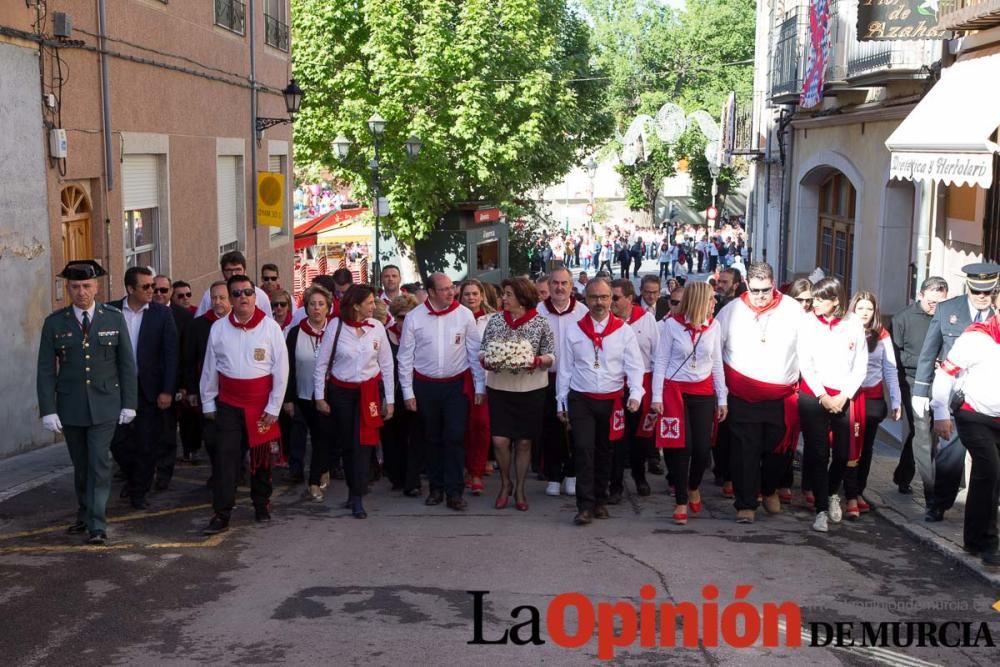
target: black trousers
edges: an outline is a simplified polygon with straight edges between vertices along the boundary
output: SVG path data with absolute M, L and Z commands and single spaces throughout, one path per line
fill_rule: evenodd
M 716 477 L 720 477 L 724 483 L 733 481 L 732 452 L 732 439 L 730 433 L 730 419 L 725 420 L 718 425 L 715 445 L 711 452 L 714 464 L 713 470 Z
M 201 422 L 200 427 L 201 435 L 204 441 L 206 451 L 209 461 L 211 469 L 209 480 L 209 486 L 214 485 L 215 475 L 216 455 L 217 451 L 216 420 L 204 418 L 203 414 L 200 418 Z
M 866 405 L 865 436 L 862 450 L 857 466 L 848 466 L 844 477 L 845 497 L 849 499 L 858 499 L 866 489 L 872 461 L 874 442 L 877 436 L 879 425 L 888 415 L 888 407 L 884 399 L 866 399 Z
M 334 438 L 334 433 L 331 415 L 323 415 L 318 412 L 312 399 L 299 399 L 296 402 L 297 409 L 305 421 L 309 434 L 311 446 L 311 452 L 308 479 L 308 485 L 320 485 L 322 473 L 329 472 L 330 452 Z
M 775 492 L 785 466 L 785 456 L 775 451 L 785 433 L 783 401 L 778 400 L 750 403 L 730 394 L 728 418 L 723 424 L 729 424 L 731 465 L 735 497 L 734 507 L 738 510 L 755 510 L 758 505 L 757 496 L 759 492 L 768 497 Z
M 907 425 L 907 432 L 898 463 L 893 474 L 893 483 L 899 486 L 909 485 L 914 478 L 916 471 L 913 449 L 914 437 L 929 438 L 931 433 L 925 428 L 915 429 L 915 417 L 911 404 L 914 379 L 907 377 L 900 384 L 903 415 Z M 926 422 L 921 426 L 926 427 Z
M 711 440 L 716 402 L 715 396 L 684 395 L 685 444 L 683 448 L 671 449 L 663 449 L 671 471 L 675 488 L 675 497 L 677 504 L 687 504 L 689 490 L 698 490 L 705 470 L 708 466 L 711 449 Z
M 599 262 L 599 267 L 596 272 L 604 271 L 605 267 L 609 275 L 613 276 L 613 270 L 610 260 L 603 260 Z
M 424 464 L 423 446 L 424 442 L 420 434 L 419 421 L 416 414 L 405 409 L 401 394 L 397 392 L 395 413 L 392 419 L 385 423 L 381 431 L 382 444 L 384 461 L 383 468 L 393 487 L 405 490 L 420 489 L 420 474 Z
M 597 506 L 607 504 L 613 453 L 612 445 L 609 439 L 610 431 L 610 422 L 614 401 L 610 400 L 595 400 L 570 389 L 567 408 L 572 430 L 574 434 L 574 456 L 576 468 L 576 501 L 579 511 L 592 511 Z
M 980 414 L 962 410 L 956 414 L 955 419 L 961 438 L 972 458 L 972 465 L 965 508 L 964 543 L 967 548 L 988 552 L 996 552 L 998 548 L 997 512 L 1000 499 L 1000 422 Z
M 816 398 L 803 392 L 799 392 L 799 410 L 802 434 L 804 439 L 804 457 L 803 466 L 811 471 L 811 478 L 815 500 L 816 513 L 829 510 L 829 495 L 837 493 L 846 472 L 849 449 L 850 425 L 848 400 L 840 414 L 832 414 L 822 407 Z
M 330 386 L 327 392 L 327 399 L 330 406 L 334 432 L 341 439 L 345 476 L 350 496 L 362 496 L 367 492 L 369 467 L 373 447 L 360 445 L 360 389 L 348 389 L 340 387 Z
M 243 455 L 248 443 L 243 410 L 217 400 L 215 421 L 216 431 L 213 495 L 213 508 L 215 512 L 228 519 L 232 508 L 235 504 L 236 489 L 242 465 Z M 268 508 L 272 492 L 271 471 L 268 457 L 268 464 L 258 468 L 250 477 L 251 499 L 255 508 L 261 509 Z
M 200 409 L 195 409 L 188 407 L 182 407 L 178 418 L 180 429 L 180 437 L 184 454 L 192 454 L 201 448 L 202 438 L 201 418 Z
M 624 260 L 620 260 L 620 278 L 628 278 L 630 269 L 630 259 L 626 259 Z
M 624 471 L 627 460 L 633 481 L 637 484 L 646 482 L 646 462 L 655 448 L 652 437 L 645 438 L 635 434 L 640 424 L 641 416 L 640 412 L 633 413 L 626 411 L 625 416 L 626 425 L 624 437 L 612 444 L 613 456 L 610 483 L 611 492 L 622 492 L 624 485 Z
M 171 481 L 175 466 L 177 453 L 178 428 L 177 409 L 174 405 L 166 410 L 159 411 L 160 421 L 159 437 L 157 446 L 155 471 L 157 480 L 165 484 Z
M 417 404 L 417 417 L 421 422 L 426 448 L 431 492 L 443 492 L 449 497 L 462 497 L 464 490 L 464 435 L 468 412 L 468 400 L 463 392 L 464 384 L 462 380 L 447 382 L 433 382 L 414 379 L 413 389 Z
M 127 492 L 135 501 L 144 498 L 151 488 L 158 455 L 161 420 L 160 412 L 155 403 L 150 403 L 140 396 L 135 418 L 130 424 L 117 426 L 111 448 L 112 453 L 125 475 Z
M 279 424 L 282 434 L 282 441 L 283 453 L 287 459 L 290 474 L 294 475 L 303 474 L 305 469 L 305 458 L 309 428 L 308 424 L 297 402 L 291 416 L 282 410 L 279 416 Z
M 557 417 L 556 388 L 556 374 L 550 374 L 545 396 L 545 408 L 543 428 L 543 474 L 549 482 L 560 482 L 567 477 L 576 477 L 573 452 L 574 432 L 566 427 Z

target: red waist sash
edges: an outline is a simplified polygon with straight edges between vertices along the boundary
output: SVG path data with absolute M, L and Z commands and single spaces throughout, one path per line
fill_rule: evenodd
M 369 379 L 358 383 L 342 381 L 333 376 L 329 376 L 329 384 L 335 387 L 350 390 L 360 390 L 359 404 L 360 444 L 364 446 L 377 446 L 379 442 L 379 430 L 384 422 L 381 415 L 381 399 L 379 391 L 379 384 L 382 378 L 381 373 Z
M 994 416 L 986 415 L 982 413 L 975 410 L 976 409 L 969 404 L 970 403 L 964 402 L 960 409 L 962 411 L 972 412 L 983 417 L 985 417 L 994 421 L 1000 423 L 1000 416 Z
M 774 400 L 781 400 L 783 404 L 783 411 L 785 431 L 774 452 L 785 453 L 794 449 L 797 444 L 800 429 L 797 387 L 795 383 L 789 385 L 768 383 L 752 379 L 740 373 L 728 365 L 724 365 L 726 383 L 730 394 L 742 400 L 752 403 Z
M 656 430 L 656 448 L 681 449 L 686 446 L 686 425 L 683 395 L 714 396 L 714 385 L 711 375 L 700 381 L 682 381 L 672 380 L 664 382 L 663 395 L 663 413 L 659 419 L 659 426 Z
M 273 384 L 273 379 L 271 375 L 250 379 L 241 379 L 231 378 L 220 373 L 218 400 L 230 406 L 242 410 L 250 449 L 251 474 L 262 467 L 268 467 L 271 457 L 271 449 L 264 446 L 281 439 L 281 431 L 277 420 L 269 426 L 263 426 L 260 421 L 264 414 Z
M 594 400 L 599 400 L 604 401 L 609 400 L 613 401 L 612 411 L 609 422 L 609 441 L 614 442 L 620 440 L 624 437 L 625 429 L 625 422 L 623 398 L 623 389 L 618 391 L 605 393 L 581 392 L 580 393 Z
M 643 377 L 643 382 L 644 394 L 641 402 L 639 411 L 640 417 L 636 430 L 635 436 L 641 438 L 650 438 L 655 436 L 655 427 L 657 416 L 650 413 L 650 408 L 652 400 L 652 372 L 646 372 Z
M 884 398 L 884 384 L 880 382 L 870 387 L 861 387 L 850 404 L 849 417 L 851 426 L 848 463 L 852 464 L 860 459 L 863 450 L 866 432 L 866 421 L 867 417 L 866 404 L 867 400 L 880 400 Z
M 425 375 L 417 371 L 414 371 L 414 379 L 426 382 L 435 383 L 447 383 L 463 381 L 463 393 L 470 402 L 473 401 L 475 393 L 472 373 L 470 368 L 454 376 L 438 378 Z

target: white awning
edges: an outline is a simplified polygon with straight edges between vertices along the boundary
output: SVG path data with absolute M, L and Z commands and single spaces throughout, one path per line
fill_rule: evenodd
M 884 143 L 891 153 L 890 178 L 942 182 L 946 184 L 973 185 L 988 188 L 992 182 L 993 154 L 1000 149 L 991 139 L 1000 124 L 1000 76 L 1000 54 L 957 62 L 942 70 L 941 78 Z

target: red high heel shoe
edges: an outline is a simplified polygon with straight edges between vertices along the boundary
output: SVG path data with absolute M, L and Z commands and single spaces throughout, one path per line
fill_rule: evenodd
M 485 491 L 484 486 L 481 480 L 474 479 L 468 487 L 474 496 L 480 496 Z
M 672 516 L 673 521 L 678 525 L 686 525 L 688 518 L 688 513 L 685 511 L 677 511 L 675 510 Z
M 495 502 L 495 509 L 500 510 L 505 509 L 509 503 L 511 498 L 511 494 L 513 487 L 511 484 L 504 487 Z

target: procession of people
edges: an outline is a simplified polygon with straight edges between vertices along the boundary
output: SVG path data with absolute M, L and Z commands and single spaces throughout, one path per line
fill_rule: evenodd
M 497 286 L 470 279 L 457 285 L 444 273 L 432 273 L 420 290 L 403 288 L 398 267 L 384 266 L 380 290 L 352 283 L 350 271 L 316 277 L 298 305 L 279 284 L 277 266 L 264 265 L 259 288 L 240 252 L 230 252 L 219 261 L 223 279 L 212 284 L 195 310 L 190 285 L 137 267 L 124 273 L 125 298 L 105 305 L 95 301 L 103 268 L 95 261 L 72 262 L 62 271 L 72 303 L 47 317 L 39 350 L 37 388 L 44 427 L 64 434 L 74 466 L 78 511 L 70 530 L 96 545 L 108 543 L 106 509 L 113 482 L 111 453 L 118 464 L 123 499 L 139 510 L 149 507 L 148 493 L 169 487 L 180 431 L 183 461 L 195 461 L 203 442 L 211 465 L 212 515 L 203 532 L 213 534 L 228 530 L 240 485 L 248 485 L 256 522 L 270 521 L 274 468 L 285 465 L 307 499 L 323 503 L 342 479 L 344 506 L 357 520 L 369 517 L 364 498 L 383 471 L 395 490 L 460 513 L 469 507 L 464 494 L 482 495 L 488 473 L 499 472 L 494 509 L 529 511 L 527 483 L 534 474 L 546 482 L 545 495 L 575 497 L 577 526 L 612 517 L 608 507 L 621 503 L 627 469 L 640 499 L 653 493 L 648 473 L 665 471 L 676 524 L 686 525 L 703 510 L 703 476 L 710 470 L 734 505 L 736 522 L 749 524 L 791 502 L 794 462 L 801 441 L 802 496 L 816 514 L 810 528 L 824 534 L 844 518 L 855 521 L 872 508 L 864 496 L 879 422 L 906 418 L 909 433 L 893 483 L 905 494 L 916 471 L 922 478 L 929 522 L 945 519 L 962 482 L 966 450 L 973 456 L 965 518 L 965 548 L 998 566 L 997 509 L 1000 472 L 1000 403 L 992 381 L 1000 371 L 999 264 L 966 265 L 966 293 L 944 301 L 948 284 L 938 277 L 925 280 L 914 306 L 885 321 L 873 292 L 847 293 L 838 278 L 800 279 L 780 291 L 768 263 L 728 268 L 711 281 L 676 282 L 672 270 L 635 281 L 603 272 L 579 280 L 562 264 L 539 278 L 511 277 Z

